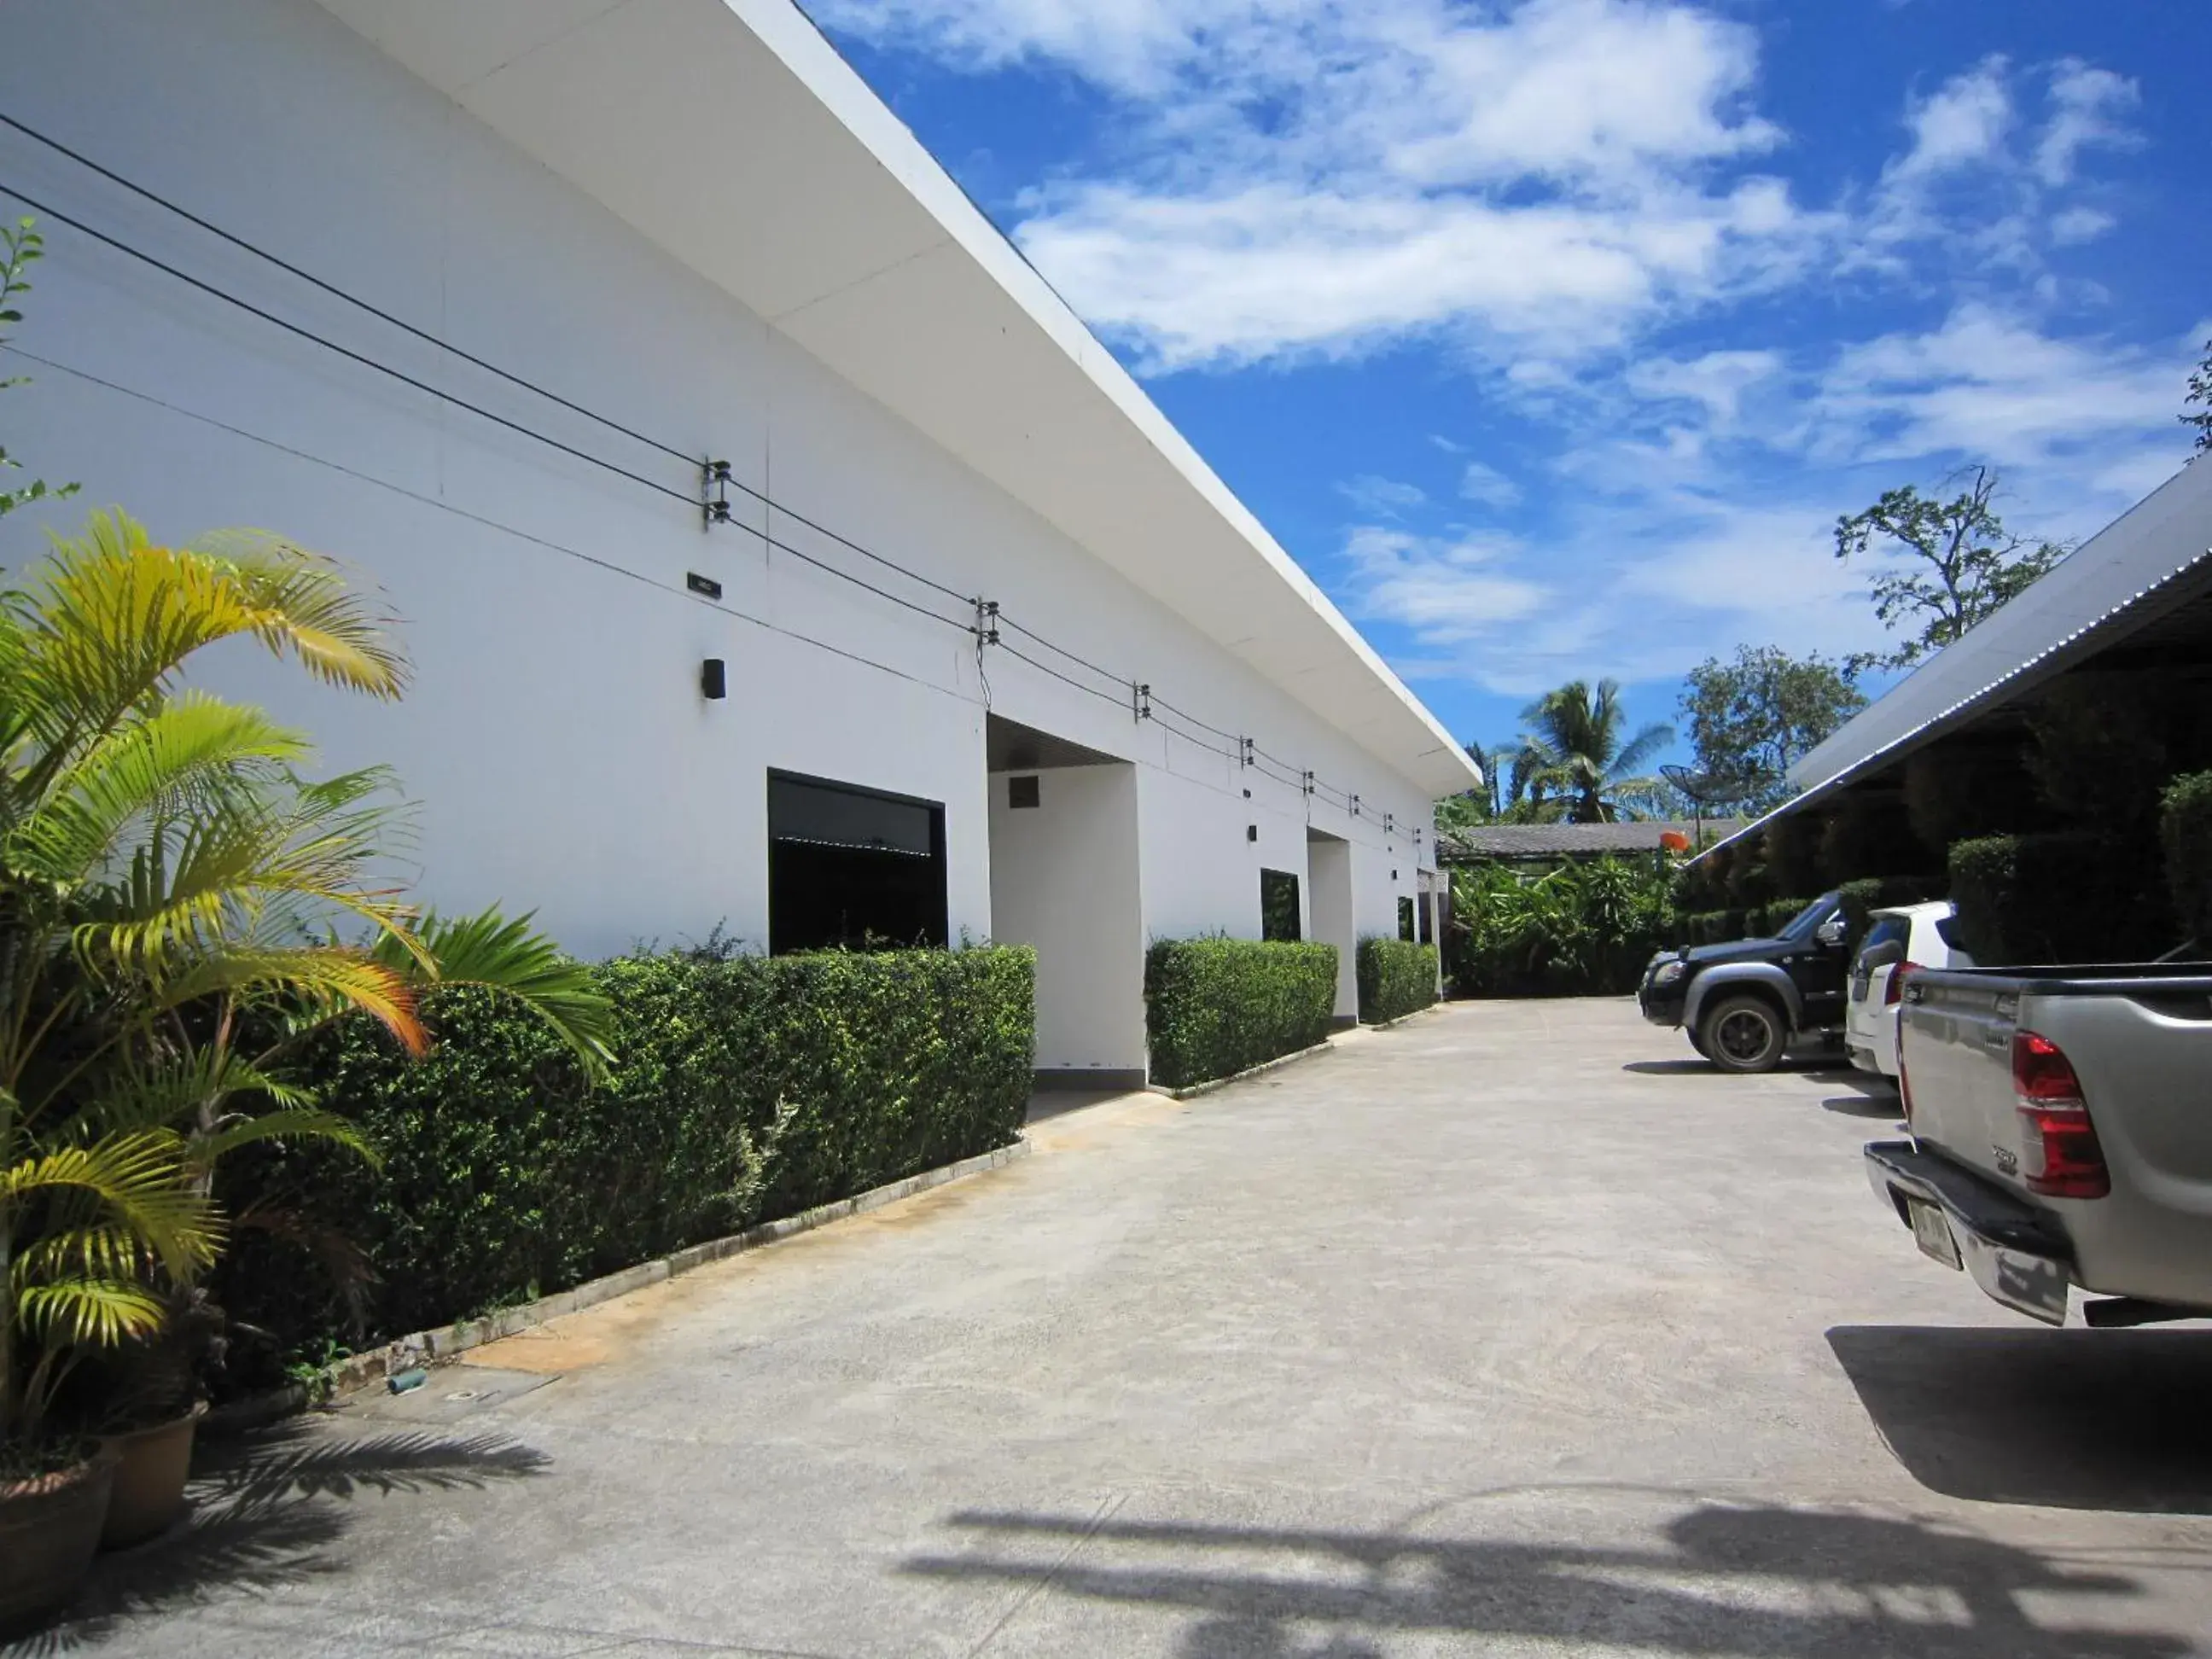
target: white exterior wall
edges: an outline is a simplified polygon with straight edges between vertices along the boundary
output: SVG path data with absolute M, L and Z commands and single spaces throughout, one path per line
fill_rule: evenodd
M 1037 807 L 1015 809 L 1007 805 L 1007 773 L 992 775 L 989 814 L 991 894 L 996 939 L 1034 945 L 1037 951 L 1036 1066 L 1042 1071 L 1080 1073 L 1103 1069 L 1141 1073 L 1147 1065 L 1135 769 L 1123 764 L 1052 769 L 1037 774 Z
M 0 402 L 13 451 L 50 481 L 82 480 L 82 500 L 0 524 L 0 562 L 17 569 L 36 554 L 40 526 L 72 526 L 88 504 L 120 502 L 164 539 L 237 523 L 268 526 L 345 561 L 385 590 L 417 671 L 409 699 L 393 707 L 343 697 L 240 649 L 210 678 L 312 728 L 331 769 L 389 762 L 422 805 L 414 860 L 423 897 L 449 909 L 502 901 L 587 955 L 728 929 L 756 945 L 766 939 L 766 770 L 781 768 L 945 803 L 951 933 L 993 933 L 982 686 L 973 641 L 700 517 L 695 509 L 405 388 L 52 223 L 17 344 L 33 381 Z M 1382 814 L 1425 825 L 1425 793 L 826 369 L 793 343 L 304 0 L 15 0 L 0 67 L 0 107 L 241 235 L 475 354 L 684 451 L 729 459 L 741 481 L 960 592 L 989 593 L 1013 617 L 1364 800 L 1359 820 L 993 652 L 984 665 L 995 712 L 1136 763 L 1143 936 L 1259 932 L 1259 868 L 1305 869 L 1305 822 L 1350 839 L 1358 930 L 1387 933 L 1430 848 L 1383 836 Z M 688 495 L 693 469 L 535 399 L 200 234 L 15 134 L 0 130 L 0 178 L 276 313 Z M 774 535 L 921 600 L 931 598 L 779 515 Z M 696 682 L 702 656 L 727 660 L 729 701 L 702 702 Z M 685 592 L 687 570 L 725 584 L 719 608 Z

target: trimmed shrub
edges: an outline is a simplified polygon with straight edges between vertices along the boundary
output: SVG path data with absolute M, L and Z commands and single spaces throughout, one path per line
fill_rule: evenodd
M 1820 826 L 1802 811 L 1778 818 L 1762 832 L 1761 839 L 1768 872 L 1778 890 L 1784 892 L 1803 890 L 1818 885 L 1817 856 L 1820 842 Z
M 559 1291 L 592 1277 L 1012 1142 L 1020 1129 L 1032 1080 L 1034 957 L 1026 948 L 836 952 L 762 958 L 715 947 L 611 960 L 595 969 L 620 1016 L 614 1076 L 595 1090 L 541 1024 L 481 989 L 440 990 L 425 1001 L 437 1046 L 413 1061 L 367 1019 L 343 1022 L 307 1054 L 304 1069 L 326 1103 L 351 1115 L 380 1152 L 380 1169 L 327 1147 L 262 1146 L 238 1154 L 240 1191 L 280 1195 L 259 1228 L 243 1227 L 216 1287 L 222 1305 L 295 1352 L 321 1340 L 379 1340 Z M 275 1246 L 274 1234 L 316 1245 L 327 1265 L 356 1252 L 374 1274 L 347 1318 L 329 1276 L 302 1272 L 298 1251 Z
M 2166 879 L 2181 933 L 2212 949 L 2212 772 L 2200 772 L 2174 778 L 2162 794 L 2160 824 Z
M 1665 874 L 1638 862 L 1609 858 L 1559 866 L 1531 878 L 1497 866 L 1458 874 L 1453 884 L 1455 924 L 1448 933 L 1447 970 L 1461 995 L 1618 994 L 1632 989 L 1650 956 L 1677 943 L 1678 928 L 1692 926 L 1694 918 L 1676 921 Z
M 1782 929 L 1813 901 L 1809 898 L 1780 898 L 1764 908 L 1755 930 L 1759 936 L 1770 937 L 1778 935 Z
M 1875 909 L 1917 902 L 1942 896 L 1946 884 L 1942 877 L 1910 875 L 1863 878 L 1842 884 L 1838 889 L 1847 926 L 1847 949 L 1854 954 L 1870 925 L 1870 915 Z
M 1335 997 L 1339 957 L 1335 946 L 1316 943 L 1267 942 L 1211 937 L 1155 942 L 1146 956 L 1146 1000 L 1152 1079 L 1167 1087 L 1180 1087 L 1224 1077 L 1323 1041 L 1329 1030 Z
M 1438 958 L 1434 946 L 1371 935 L 1358 941 L 1355 960 L 1358 996 L 1358 1017 L 1364 1024 L 1382 1024 L 1432 1005 L 1437 999 Z
M 1982 837 L 1954 843 L 1950 854 L 1950 892 L 1956 907 L 1961 942 L 1982 965 L 2142 961 L 2160 953 L 2172 943 L 2172 930 L 2146 857 L 2136 848 L 2085 832 Z

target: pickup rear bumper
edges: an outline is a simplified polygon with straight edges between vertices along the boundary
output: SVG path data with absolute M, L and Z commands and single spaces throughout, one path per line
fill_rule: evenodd
M 1874 1193 L 1911 1228 L 1914 1205 L 1933 1206 L 1945 1219 L 1965 1267 L 1984 1293 L 2002 1304 L 2051 1325 L 2063 1325 L 2068 1306 L 2068 1289 L 2074 1279 L 2073 1244 L 2055 1217 L 2030 1205 L 1990 1181 L 1910 1141 L 1878 1141 L 1864 1146 L 1865 1168 Z

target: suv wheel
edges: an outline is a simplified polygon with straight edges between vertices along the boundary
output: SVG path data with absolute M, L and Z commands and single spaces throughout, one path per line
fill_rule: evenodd
M 1729 1073 L 1747 1073 L 1771 1072 L 1780 1060 L 1788 1039 L 1784 1022 L 1772 1004 L 1763 997 L 1747 994 L 1726 998 L 1708 1012 L 1699 1028 L 1700 1048 L 1717 1067 Z

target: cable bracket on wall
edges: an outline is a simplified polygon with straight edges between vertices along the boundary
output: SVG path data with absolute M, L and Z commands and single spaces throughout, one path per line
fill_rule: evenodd
M 978 597 L 975 601 L 975 621 L 972 630 L 980 646 L 998 644 L 1001 641 L 998 625 L 1000 608 L 999 603 Z
M 1133 687 L 1133 718 L 1139 722 L 1153 718 L 1152 702 L 1152 689 L 1148 684 L 1138 684 Z
M 1240 749 L 1240 768 L 1249 769 L 1255 764 L 1255 739 L 1249 737 L 1243 737 L 1238 739 Z
M 732 481 L 731 465 L 727 461 L 708 459 L 702 464 L 702 523 L 708 526 L 732 522 L 728 490 Z
M 1316 780 L 1314 772 L 1309 769 L 1302 771 L 1302 793 L 1308 797 L 1313 796 L 1316 792 Z

